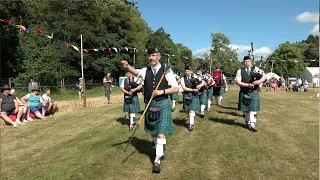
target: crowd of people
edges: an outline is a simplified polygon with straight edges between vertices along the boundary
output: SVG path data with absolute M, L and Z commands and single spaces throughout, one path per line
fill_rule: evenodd
M 283 77 L 282 75 L 279 79 L 275 78 L 272 78 L 268 80 L 264 83 L 266 87 L 271 87 L 274 92 L 275 90 L 275 92 L 279 90 L 279 88 L 286 88 L 284 89 L 288 92 L 297 92 L 301 91 L 304 92 L 308 92 L 309 83 L 308 83 L 307 79 L 299 78 L 298 77 L 297 81 L 289 81 L 291 80 L 286 81 Z
M 46 88 L 44 94 L 41 96 L 39 93 L 40 90 L 37 83 L 35 83 L 31 79 L 28 88 L 28 93 L 20 99 L 17 97 L 15 89 L 11 89 L 7 84 L 1 88 L 0 99 L 0 116 L 6 123 L 16 127 L 20 124 L 24 124 L 34 120 L 36 118 L 41 120 L 45 120 L 46 116 L 53 115 L 57 108 L 57 102 L 53 102 L 50 96 L 51 92 L 49 88 Z

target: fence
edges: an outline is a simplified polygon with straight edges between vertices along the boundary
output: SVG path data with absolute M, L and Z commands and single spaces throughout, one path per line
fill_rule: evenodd
M 77 85 L 78 81 L 67 81 L 67 82 L 63 79 L 64 80 L 60 80 L 60 82 L 57 82 L 57 85 L 52 85 L 50 86 L 46 85 L 42 85 L 42 84 L 38 82 L 40 88 L 60 88 L 62 92 L 65 92 L 66 88 L 69 89 L 77 89 Z M 13 78 L 0 78 L 0 89 L 5 85 L 9 85 L 10 88 L 21 89 L 27 91 L 28 87 L 29 86 L 15 86 Z M 99 87 L 103 86 L 103 83 L 96 80 L 90 79 L 92 80 L 86 80 L 86 89 L 90 89 L 92 88 Z M 119 81 L 118 83 L 117 79 L 113 79 L 112 85 L 115 86 L 119 86 Z M 27 82 L 26 84 L 28 84 Z

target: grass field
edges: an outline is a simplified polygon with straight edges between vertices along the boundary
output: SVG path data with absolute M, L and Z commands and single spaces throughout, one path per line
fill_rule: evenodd
M 261 110 L 258 116 L 257 128 L 259 132 L 254 133 L 244 128 L 244 120 L 241 113 L 237 109 L 238 92 L 234 87 L 228 92 L 224 94 L 223 107 L 213 106 L 210 112 L 202 119 L 196 118 L 194 131 L 190 133 L 187 129 L 187 113 L 178 111 L 183 107 L 181 103 L 177 103 L 177 109 L 173 114 L 175 134 L 167 138 L 167 149 L 165 153 L 166 160 L 161 161 L 161 174 L 152 174 L 151 170 L 155 152 L 150 143 L 150 139 L 141 126 L 137 131 L 136 135 L 126 153 L 122 151 L 132 133 L 128 131 L 128 123 L 122 110 L 122 102 L 116 102 L 110 105 L 104 105 L 99 107 L 81 108 L 76 109 L 68 114 L 58 112 L 54 117 L 50 117 L 43 121 L 34 121 L 16 128 L 1 126 L 1 179 L 50 179 L 54 180 L 61 179 L 168 179 L 279 179 L 318 179 L 319 141 L 318 137 L 319 99 L 315 98 L 315 93 L 261 92 Z

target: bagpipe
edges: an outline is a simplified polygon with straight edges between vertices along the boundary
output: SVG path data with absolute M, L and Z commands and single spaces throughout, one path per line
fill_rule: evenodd
M 193 75 L 195 74 L 191 74 L 191 79 L 190 80 L 192 84 L 192 89 L 196 89 L 196 87 L 202 83 L 202 82 L 203 81 L 198 78 Z M 199 92 L 203 92 L 205 90 L 205 86 L 202 86 L 199 90 Z

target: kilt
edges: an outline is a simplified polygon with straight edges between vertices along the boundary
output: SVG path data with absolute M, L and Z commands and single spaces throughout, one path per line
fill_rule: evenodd
M 160 107 L 161 111 L 159 120 L 153 122 L 149 122 L 148 115 L 148 111 L 146 112 L 145 117 L 145 127 L 144 125 L 145 132 L 149 133 L 150 134 L 168 134 L 170 135 L 174 133 L 173 127 L 172 114 L 170 103 L 168 99 L 164 99 L 159 101 L 153 100 L 151 101 L 150 106 L 156 106 Z
M 185 92 L 183 98 L 184 99 L 183 102 L 184 102 L 183 107 L 184 110 L 189 110 L 200 111 L 200 100 L 198 95 L 192 95 L 192 93 Z M 185 97 L 187 96 L 191 96 L 192 98 L 192 102 L 188 107 L 185 103 Z
M 213 87 L 213 96 L 222 96 L 224 91 L 223 92 L 223 88 L 221 86 L 219 87 Z
M 207 99 L 213 100 L 213 87 L 210 87 L 207 91 Z
M 176 100 L 177 102 L 178 98 L 178 92 L 174 93 L 170 95 L 171 100 Z
M 134 113 L 141 112 L 140 104 L 139 102 L 138 95 L 134 96 L 132 96 L 132 102 L 131 104 L 127 104 L 124 100 L 123 111 L 123 112 L 127 112 Z
M 199 94 L 200 105 L 207 105 L 208 101 L 207 96 L 207 92 L 205 89 L 200 96 Z
M 259 94 L 256 90 L 250 93 L 246 93 L 249 94 L 251 97 L 251 101 L 249 105 L 244 105 L 243 102 L 243 96 L 245 93 L 240 91 L 239 94 L 238 109 L 241 111 L 260 111 L 260 99 Z

